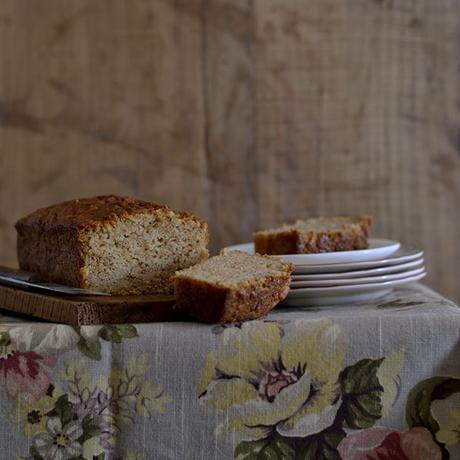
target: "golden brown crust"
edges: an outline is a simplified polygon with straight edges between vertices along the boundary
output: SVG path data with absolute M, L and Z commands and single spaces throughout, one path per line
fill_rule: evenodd
M 115 223 L 118 219 L 131 216 L 142 213 L 152 213 L 159 210 L 171 211 L 167 206 L 148 202 L 129 197 L 121 197 L 113 195 L 104 195 L 89 198 L 75 199 L 39 209 L 19 220 L 16 224 L 16 229 L 19 231 L 24 227 L 32 228 L 38 231 L 44 232 L 52 230 L 66 228 L 77 228 L 81 230 L 95 226 L 108 225 Z M 189 218 L 198 222 L 202 226 L 207 226 L 204 221 L 190 213 L 186 212 L 175 212 L 178 216 Z
M 271 232 L 267 231 L 257 232 L 253 234 L 253 239 L 255 247 L 255 252 L 262 254 L 269 254 L 273 255 L 288 254 L 317 253 L 341 251 L 360 249 L 365 249 L 369 246 L 367 240 L 372 220 L 371 216 L 361 216 L 357 218 L 357 223 L 351 228 L 345 228 L 342 230 L 334 230 L 326 232 L 318 232 L 312 231 L 306 232 L 296 228 L 288 228 L 284 231 Z
M 176 301 L 175 310 L 202 322 L 211 323 L 219 323 L 243 321 L 257 319 L 265 315 L 288 295 L 293 267 L 291 264 L 284 264 L 283 271 L 278 275 L 270 275 L 253 281 L 241 289 L 219 286 L 214 283 L 200 281 L 176 274 L 175 283 L 175 289 Z

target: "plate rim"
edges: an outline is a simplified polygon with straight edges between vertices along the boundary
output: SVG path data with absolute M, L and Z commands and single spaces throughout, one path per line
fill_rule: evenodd
M 420 256 L 420 258 L 399 264 L 387 265 L 361 269 L 344 271 L 331 272 L 321 272 L 317 273 L 313 272 L 309 273 L 299 273 L 293 272 L 294 277 L 298 278 L 309 277 L 304 281 L 318 279 L 316 280 L 324 279 L 331 276 L 337 279 L 345 278 L 355 273 L 357 276 L 371 272 L 376 274 L 383 273 L 394 273 L 424 264 L 424 258 Z
M 394 266 L 419 259 L 424 259 L 424 250 L 410 250 L 416 252 L 411 254 L 407 254 L 403 256 L 394 257 L 390 257 L 383 259 L 379 259 L 355 262 L 345 262 L 334 264 L 299 265 L 295 266 L 294 273 L 300 273 L 304 270 L 307 271 L 302 273 L 314 273 L 314 269 L 319 271 L 317 273 L 324 273 L 332 272 L 332 269 L 337 269 L 338 272 L 349 269 L 353 269 L 353 267 L 357 267 L 357 269 L 364 268 L 375 268 L 389 266 Z
M 305 295 L 312 294 L 316 294 L 319 296 L 327 295 L 330 293 L 336 293 L 345 290 L 346 292 L 355 289 L 364 290 L 374 290 L 388 288 L 406 284 L 413 282 L 418 281 L 426 276 L 428 272 L 424 271 L 422 273 L 405 278 L 377 283 L 372 283 L 360 285 L 354 285 L 340 286 L 309 288 L 290 289 L 287 297 L 295 298 L 293 297 L 301 298 L 303 293 Z M 290 294 L 296 294 L 293 296 Z
M 387 258 L 401 248 L 401 243 L 397 241 L 384 238 L 369 238 L 369 244 L 378 241 L 384 243 L 379 246 L 346 251 L 339 251 L 318 253 L 298 254 L 293 254 L 271 255 L 273 257 L 292 263 L 297 267 L 309 267 L 321 265 L 330 265 L 344 263 L 356 263 L 377 260 L 382 257 L 377 255 L 369 260 L 368 256 L 384 251 L 391 251 L 383 257 Z M 248 242 L 225 247 L 226 250 L 239 250 L 253 254 L 255 253 L 253 242 Z M 365 260 L 342 262 L 333 262 L 337 258 L 346 258 L 351 257 L 357 258 L 366 256 Z M 320 264 L 308 263 L 300 263 L 313 258 L 327 259 Z M 328 263 L 327 260 L 333 260 Z
M 374 301 L 384 297 L 395 289 L 390 287 L 388 288 L 384 288 L 380 290 L 366 291 L 359 293 L 350 293 L 332 296 L 317 296 L 295 297 L 287 298 L 279 304 L 279 308 L 307 308 L 311 306 L 321 307 L 322 306 L 326 306 L 334 308 L 343 308 L 351 305 L 359 307 L 362 302 L 365 306 L 370 301 Z
M 384 259 L 379 259 L 363 261 L 355 262 L 343 262 L 335 264 L 322 264 L 312 265 L 314 264 L 297 265 L 295 266 L 301 268 L 306 267 L 310 268 L 321 267 L 326 265 L 331 268 L 334 265 L 340 266 L 343 265 L 353 264 L 358 265 L 356 264 L 379 263 L 385 263 L 398 261 L 402 260 L 403 263 L 406 262 L 406 258 L 410 258 L 408 261 L 414 260 L 417 258 L 424 256 L 424 250 L 414 249 L 412 250 L 408 250 L 408 252 L 413 251 L 417 252 L 396 257 L 390 256 Z
M 359 282 L 366 284 L 373 284 L 371 280 L 375 279 L 375 283 L 380 282 L 390 281 L 394 281 L 417 275 L 427 271 L 425 266 L 422 266 L 411 270 L 403 271 L 399 273 L 392 273 L 374 276 L 371 276 L 359 278 L 346 278 L 327 280 L 307 280 L 301 281 L 291 280 L 291 289 L 297 289 L 294 283 L 339 283 L 344 283 L 336 286 L 348 286 L 359 285 Z M 389 277 L 397 277 L 395 278 L 384 280 Z M 328 287 L 326 286 L 322 286 L 318 285 L 318 287 Z M 314 288 L 314 285 L 310 286 Z

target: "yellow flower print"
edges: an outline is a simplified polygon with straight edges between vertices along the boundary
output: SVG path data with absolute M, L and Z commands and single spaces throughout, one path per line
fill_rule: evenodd
M 160 413 L 164 411 L 171 398 L 164 394 L 163 388 L 149 378 L 149 355 L 144 353 L 134 356 L 127 357 L 127 366 L 121 367 L 115 364 L 111 369 L 109 374 L 92 375 L 87 368 L 84 360 L 73 360 L 67 363 L 66 367 L 61 372 L 61 377 L 65 384 L 66 393 L 69 401 L 76 405 L 76 411 L 81 415 L 90 414 L 94 415 L 95 411 L 106 421 L 117 430 L 121 429 L 121 424 L 133 424 L 135 414 L 150 418 L 154 413 Z M 104 434 L 109 437 L 113 437 L 111 433 Z
M 83 458 L 88 459 L 96 458 L 101 455 L 105 453 L 105 449 L 101 446 L 99 437 L 92 437 L 84 442 L 82 446 L 82 454 Z
M 436 439 L 441 442 L 448 446 L 452 446 L 460 443 L 460 409 L 452 409 L 449 414 L 449 418 L 445 423 L 440 425 L 440 430 L 436 434 Z
M 341 401 L 338 377 L 343 365 L 345 348 L 337 327 L 330 320 L 321 320 L 308 323 L 293 323 L 294 327 L 287 330 L 285 335 L 278 324 L 255 321 L 243 324 L 241 328 L 229 328 L 224 331 L 216 350 L 209 353 L 200 386 L 200 399 L 217 409 L 229 410 L 232 416 L 231 427 L 243 433 L 246 439 L 260 439 L 275 430 L 281 435 L 288 437 L 306 436 L 322 431 L 333 423 Z
M 109 388 L 115 389 L 115 396 L 122 400 L 123 405 L 129 402 L 134 404 L 135 412 L 143 416 L 150 416 L 152 412 L 163 413 L 167 404 L 172 399 L 165 395 L 161 387 L 148 379 L 149 369 L 149 358 L 148 354 L 144 353 L 139 355 L 129 357 L 125 369 L 114 367 L 108 381 Z
M 134 452 L 130 450 L 126 452 L 126 460 L 145 460 L 145 458 L 144 454 Z
M 36 434 L 45 430 L 46 428 L 47 415 L 54 407 L 56 399 L 57 398 L 46 395 L 42 396 L 39 400 L 35 400 L 29 393 L 22 393 L 19 397 L 15 409 L 9 413 L 9 417 L 10 421 L 18 425 L 23 426 L 24 430 L 24 434 L 28 437 L 32 437 Z

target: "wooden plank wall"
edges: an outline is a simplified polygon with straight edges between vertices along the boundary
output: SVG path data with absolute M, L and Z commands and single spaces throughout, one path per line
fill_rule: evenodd
M 15 264 L 14 220 L 33 209 L 67 198 L 112 192 L 165 202 L 176 208 L 192 210 L 210 222 L 214 251 L 226 244 L 249 240 L 251 231 L 308 215 L 372 212 L 376 219 L 374 234 L 397 239 L 426 250 L 430 285 L 460 302 L 460 229 L 460 1 L 444 0 L 144 0 L 3 0 L 0 4 L 0 263 Z

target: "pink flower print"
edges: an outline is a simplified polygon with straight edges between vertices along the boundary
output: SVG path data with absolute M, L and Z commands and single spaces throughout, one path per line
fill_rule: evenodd
M 283 370 L 278 371 L 274 371 L 268 372 L 262 380 L 259 385 L 259 396 L 262 400 L 266 400 L 270 402 L 273 402 L 276 396 L 285 388 L 297 382 L 299 377 L 294 373 Z
M 6 389 L 8 396 L 15 400 L 20 392 L 31 393 L 36 400 L 45 395 L 51 382 L 50 377 L 50 369 L 56 364 L 57 358 L 53 356 L 45 358 L 32 351 L 24 352 L 20 352 L 14 349 L 11 345 L 1 347 L 0 358 L 0 386 Z
M 338 452 L 343 460 L 419 460 L 424 459 L 437 460 L 441 460 L 442 456 L 440 448 L 434 441 L 430 431 L 422 427 L 415 427 L 403 433 L 386 428 L 380 427 L 374 427 L 350 435 L 343 439 L 338 447 Z

